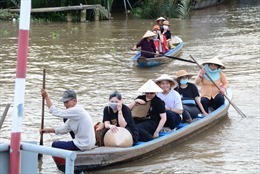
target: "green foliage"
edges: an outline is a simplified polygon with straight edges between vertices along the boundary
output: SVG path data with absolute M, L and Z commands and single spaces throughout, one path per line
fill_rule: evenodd
M 181 18 L 185 18 L 188 17 L 191 7 L 191 1 L 189 0 L 181 0 L 178 4 L 178 6 L 177 11 L 179 16 L 177 17 Z
M 49 37 L 53 39 L 59 39 L 60 38 L 60 34 L 57 32 L 50 32 L 50 33 Z
M 39 22 L 46 21 L 48 22 L 53 21 L 65 21 L 67 20 L 65 14 L 66 13 L 60 12 L 51 12 L 49 13 L 32 13 L 32 17 L 33 21 Z
M 8 12 L 5 10 L 0 9 L 0 20 L 12 20 L 14 18 L 18 19 L 19 18 L 19 14 L 17 13 L 12 13 Z
M 145 1 L 138 5 L 140 5 L 140 6 L 133 9 L 131 13 L 132 13 L 132 15 L 138 18 L 145 18 L 149 19 L 158 17 L 160 14 L 160 10 L 159 10 L 160 5 L 160 1 L 156 0 L 145 0 Z
M 10 32 L 6 29 L 2 29 L 1 32 L 3 35 L 8 35 L 9 33 Z
M 132 11 L 132 15 L 137 18 L 156 18 L 160 16 L 162 16 L 172 18 L 184 18 L 188 16 L 190 9 L 190 0 L 144 0 L 139 3 L 137 7 L 135 7 Z

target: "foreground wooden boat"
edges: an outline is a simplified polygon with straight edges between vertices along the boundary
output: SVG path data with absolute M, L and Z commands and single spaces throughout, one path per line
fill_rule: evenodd
M 173 59 L 164 56 L 153 58 L 147 58 L 141 57 L 141 52 L 140 52 L 136 54 L 132 59 L 134 63 L 134 65 L 143 68 L 148 67 L 152 67 L 167 63 L 173 60 Z M 183 43 L 182 39 L 177 36 L 173 36 L 172 39 L 172 45 L 174 45 L 175 46 L 164 55 L 168 56 L 178 56 L 182 48 L 184 43 Z
M 225 99 L 225 104 L 205 117 L 199 117 L 193 123 L 189 124 L 180 124 L 177 130 L 173 130 L 170 132 L 160 132 L 160 137 L 151 141 L 147 142 L 140 142 L 136 145 L 132 147 L 127 148 L 109 147 L 97 147 L 92 150 L 83 152 L 77 152 L 77 157 L 75 161 L 75 172 L 95 170 L 104 167 L 122 163 L 129 161 L 132 161 L 136 159 L 141 160 L 139 159 L 145 158 L 153 154 L 158 153 L 167 149 L 167 148 L 175 146 L 175 145 L 188 139 L 207 129 L 218 122 L 227 115 L 228 110 L 230 103 Z M 56 164 L 59 170 L 64 171 L 65 167 L 65 163 L 64 159 L 53 157 Z M 229 99 L 232 99 L 232 93 L 231 89 L 227 89 L 227 95 Z
M 193 0 L 191 4 L 191 9 L 196 10 L 210 7 L 222 4 L 224 1 L 225 0 Z

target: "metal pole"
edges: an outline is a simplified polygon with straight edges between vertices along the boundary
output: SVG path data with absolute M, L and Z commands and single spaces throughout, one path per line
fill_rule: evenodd
M 12 125 L 10 145 L 10 173 L 15 174 L 20 173 L 20 145 L 21 139 L 22 123 L 24 104 L 25 87 L 26 73 L 26 69 L 28 53 L 29 33 L 30 20 L 31 4 L 31 0 L 21 0 L 20 15 L 19 29 L 18 48 L 17 62 L 16 71 L 15 88 L 14 95 L 13 114 L 12 119 Z
M 126 16 L 127 18 L 127 9 L 126 4 L 126 0 L 124 0 L 124 4 Z

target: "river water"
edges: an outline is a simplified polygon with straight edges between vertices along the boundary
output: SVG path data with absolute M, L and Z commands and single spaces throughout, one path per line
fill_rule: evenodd
M 260 84 L 259 69 L 259 53 L 260 43 L 259 36 L 260 10 L 258 1 L 234 1 L 234 2 L 215 7 L 197 11 L 192 11 L 192 17 L 184 20 L 170 19 L 172 33 L 182 38 L 185 44 L 181 56 L 188 59 L 190 54 L 199 62 L 206 60 L 215 56 L 219 57 L 227 68 L 224 71 L 233 90 L 233 102 L 246 114 L 248 118 L 241 118 L 234 108 L 230 107 L 228 117 L 215 126 L 199 135 L 173 148 L 144 160 L 111 167 L 104 170 L 96 171 L 90 173 L 175 173 L 244 173 L 260 174 L 260 161 L 259 146 L 260 142 L 259 127 Z M 78 94 L 78 102 L 84 105 L 91 115 L 94 122 L 102 120 L 102 111 L 108 100 L 108 96 L 112 91 L 117 90 L 123 94 L 124 102 L 128 105 L 138 94 L 137 89 L 149 79 L 154 79 L 165 72 L 173 77 L 179 69 L 185 69 L 191 73 L 197 73 L 199 68 L 195 65 L 178 61 L 174 61 L 168 64 L 153 68 L 141 69 L 133 66 L 131 59 L 135 52 L 129 50 L 142 36 L 146 30 L 152 28 L 154 21 L 130 19 L 126 20 L 124 16 L 115 16 L 114 20 L 106 21 L 79 23 L 46 23 L 32 22 L 30 30 L 29 53 L 27 71 L 25 105 L 23 123 L 22 140 L 29 140 L 39 142 L 39 131 L 41 119 L 41 102 L 40 89 L 42 85 L 42 70 L 46 68 L 46 87 L 54 103 L 60 107 L 64 107 L 58 100 L 65 89 L 74 89 Z M 17 52 L 17 44 L 18 22 L 0 22 L 0 61 L 1 65 L 0 94 L 0 110 L 2 114 L 5 104 L 13 102 Z M 50 156 L 44 156 L 39 166 L 39 173 L 60 173 Z M 10 138 L 12 106 L 0 133 L 0 143 L 9 142 Z M 55 127 L 61 125 L 61 120 L 53 117 L 46 110 L 45 115 L 45 127 Z M 44 138 L 44 145 L 49 147 L 52 141 L 62 139 L 67 140 L 71 138 L 67 135 L 57 136 L 46 134 Z

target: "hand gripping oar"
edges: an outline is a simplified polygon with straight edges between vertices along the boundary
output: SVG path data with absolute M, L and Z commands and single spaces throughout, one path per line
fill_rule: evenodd
M 45 100 L 43 96 L 42 99 L 42 110 L 41 125 L 41 129 L 45 128 L 44 127 L 44 107 L 45 103 L 44 100 Z M 43 69 L 43 81 L 42 88 L 45 89 L 45 76 L 46 72 L 45 74 L 45 69 Z M 43 133 L 41 133 L 40 136 L 40 143 L 38 144 L 43 145 Z M 38 158 L 41 158 L 42 156 L 42 154 L 38 154 Z
M 148 53 L 156 55 L 162 56 L 173 59 L 187 62 L 192 63 L 196 63 L 196 62 L 189 60 L 177 57 L 164 55 L 165 54 L 159 54 L 147 51 L 143 50 L 139 50 L 142 52 Z
M 243 118 L 247 117 L 233 102 L 228 98 L 226 94 L 223 94 L 224 96 L 228 101 L 234 108 L 242 117 Z M 207 73 L 205 73 L 206 75 L 210 80 L 218 89 L 219 91 L 220 89 L 218 85 L 217 85 Z M 193 58 L 194 57 L 190 55 L 190 56 L 199 67 L 201 70 L 202 68 L 202 66 Z

